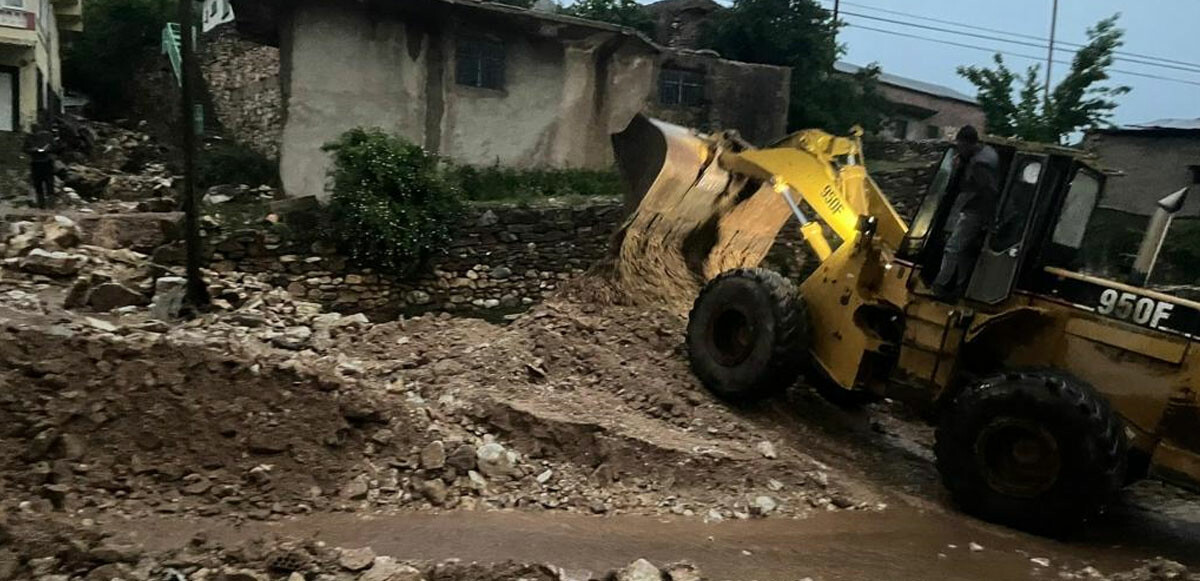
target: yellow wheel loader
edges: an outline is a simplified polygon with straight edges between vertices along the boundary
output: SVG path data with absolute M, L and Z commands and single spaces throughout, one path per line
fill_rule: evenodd
M 617 163 L 629 185 L 631 214 L 614 241 L 613 279 L 632 299 L 690 309 L 686 341 L 693 371 L 710 392 L 733 403 L 771 395 L 793 384 L 801 374 L 837 401 L 884 396 L 915 404 L 937 418 L 936 457 L 942 480 L 962 508 L 986 519 L 1025 528 L 1048 529 L 1073 526 L 1100 512 L 1122 486 L 1147 474 L 1193 486 L 1200 482 L 1199 351 L 1192 338 L 1200 331 L 1200 303 L 1087 273 L 1080 265 L 1085 231 L 1104 191 L 1106 176 L 1085 153 L 1067 148 L 984 138 L 1000 154 L 1000 202 L 962 299 L 942 302 L 929 289 L 941 261 L 958 177 L 953 149 L 948 147 L 913 221 L 906 224 L 865 171 L 860 134 L 840 138 L 817 130 L 802 131 L 760 150 L 727 133 L 707 135 L 640 116 L 613 138 Z M 759 266 L 782 227 L 794 218 L 819 265 L 798 284 Z

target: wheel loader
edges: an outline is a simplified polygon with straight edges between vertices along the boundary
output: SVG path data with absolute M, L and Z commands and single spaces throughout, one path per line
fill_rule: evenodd
M 1148 475 L 1194 487 L 1200 480 L 1199 352 L 1192 338 L 1200 331 L 1200 304 L 1153 290 L 1129 280 L 1112 280 L 1087 271 L 1080 258 L 1090 219 L 1104 192 L 1107 176 L 1086 153 L 1062 147 L 985 137 L 1000 156 L 1000 202 L 962 298 L 942 301 L 930 289 L 942 259 L 959 174 L 950 144 L 910 224 L 902 219 L 866 171 L 860 130 L 844 138 L 816 130 L 801 131 L 760 149 L 729 133 L 705 134 L 640 116 L 612 140 L 618 166 L 628 184 L 631 213 L 614 240 L 613 280 L 635 299 L 690 309 L 686 340 L 692 370 L 711 393 L 735 404 L 769 396 L 794 384 L 800 376 L 839 403 L 884 396 L 915 405 L 936 422 L 936 466 L 954 501 L 966 511 L 992 521 L 1029 529 L 1073 528 L 1101 512 L 1123 485 Z M 759 266 L 782 228 L 794 219 L 817 264 L 798 284 Z M 1166 230 L 1147 234 L 1160 242 Z

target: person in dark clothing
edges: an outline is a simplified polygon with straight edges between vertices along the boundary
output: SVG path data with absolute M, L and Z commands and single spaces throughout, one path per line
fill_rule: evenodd
M 26 138 L 25 149 L 31 160 L 31 180 L 35 190 L 37 207 L 45 209 L 53 203 L 55 193 L 54 188 L 54 162 L 53 155 L 56 150 L 56 143 L 52 132 L 40 124 L 36 124 L 34 129 Z
M 942 299 L 956 299 L 964 291 L 994 216 L 999 196 L 997 176 L 999 168 L 999 156 L 993 148 L 980 142 L 978 133 L 973 126 L 966 125 L 957 133 L 955 143 L 960 175 L 958 182 L 958 193 L 951 210 L 948 225 L 950 232 L 945 245 L 941 266 L 933 284 L 933 292 Z

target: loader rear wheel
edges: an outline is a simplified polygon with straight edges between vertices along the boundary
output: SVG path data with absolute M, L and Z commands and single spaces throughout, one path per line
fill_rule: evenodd
M 1123 427 L 1101 395 L 1083 381 L 1058 372 L 1007 372 L 981 381 L 963 390 L 948 408 L 936 432 L 935 454 L 943 482 L 962 509 L 991 521 L 1043 532 L 1063 532 L 1102 510 L 1124 482 L 1127 448 Z
M 755 400 L 781 391 L 795 382 L 808 351 L 808 318 L 803 301 L 790 281 L 776 273 L 765 269 L 737 269 L 723 273 L 709 282 L 697 297 L 689 317 L 687 343 L 691 367 L 703 384 L 718 397 L 735 402 Z

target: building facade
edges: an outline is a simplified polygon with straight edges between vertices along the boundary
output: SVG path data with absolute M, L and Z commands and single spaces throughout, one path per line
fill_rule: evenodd
M 750 136 L 781 136 L 786 118 L 787 69 L 731 63 L 710 55 L 672 55 L 632 29 L 545 12 L 474 0 L 367 0 L 353 3 L 330 0 L 232 0 L 238 30 L 246 38 L 278 47 L 283 126 L 280 141 L 280 171 L 285 190 L 292 196 L 324 195 L 329 158 L 322 146 L 354 126 L 381 127 L 460 163 L 528 168 L 608 168 L 613 164 L 610 135 L 623 129 L 635 114 L 645 109 L 677 121 L 710 120 L 699 125 L 735 128 Z M 783 102 L 747 107 L 744 92 L 783 98 Z M 759 82 L 774 83 L 765 89 L 739 85 Z
M 48 112 L 57 110 L 61 101 L 62 79 L 60 58 L 61 38 L 65 31 L 82 31 L 83 0 L 0 0 L 0 131 L 9 132 L 27 131 Z
M 972 125 L 981 131 L 985 130 L 985 115 L 975 98 L 944 86 L 881 72 L 878 79 L 880 92 L 892 106 L 892 110 L 878 134 L 883 137 L 904 140 L 943 139 L 954 136 L 957 130 L 965 125 Z M 835 71 L 843 74 L 852 75 L 862 71 L 862 67 L 843 62 L 836 62 Z
M 1097 154 L 1104 167 L 1116 171 L 1108 178 L 1104 197 L 1100 203 L 1102 207 L 1137 215 L 1148 216 L 1154 212 L 1158 200 L 1182 188 L 1188 188 L 1188 197 L 1180 217 L 1200 217 L 1200 119 L 1163 119 L 1135 125 L 1090 131 L 1085 137 L 1084 147 Z

